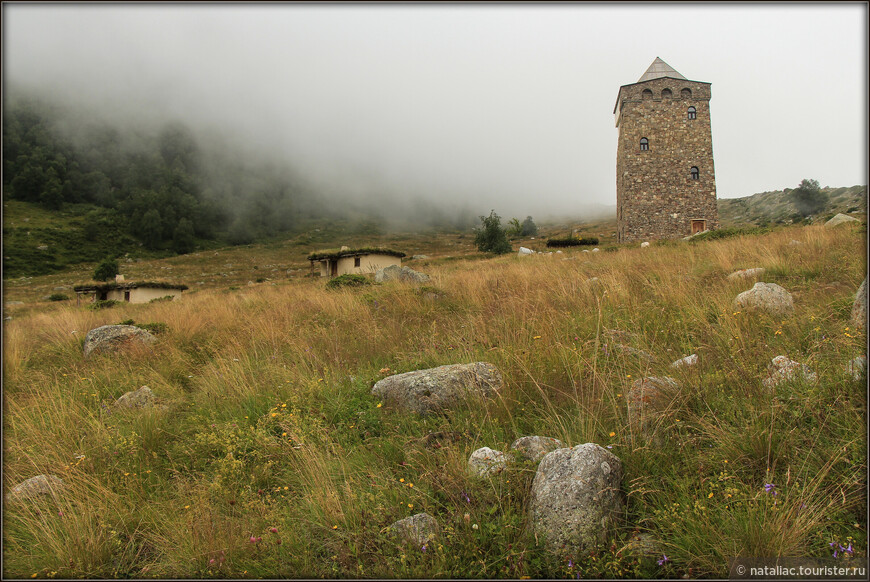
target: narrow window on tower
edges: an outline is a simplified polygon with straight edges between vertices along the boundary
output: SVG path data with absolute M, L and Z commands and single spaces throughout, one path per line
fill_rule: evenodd
M 696 108 L 692 106 L 688 108 L 688 114 L 687 116 L 689 120 L 693 120 L 696 119 Z
M 649 142 L 647 138 L 643 136 L 640 141 L 640 150 L 643 151 L 647 151 L 649 148 Z
M 690 172 L 692 181 L 693 180 L 699 180 L 699 171 L 698 167 L 691 167 Z

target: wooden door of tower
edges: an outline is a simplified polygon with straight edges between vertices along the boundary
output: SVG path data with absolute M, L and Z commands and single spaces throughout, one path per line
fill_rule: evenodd
M 691 234 L 693 235 L 706 230 L 706 220 L 691 220 Z

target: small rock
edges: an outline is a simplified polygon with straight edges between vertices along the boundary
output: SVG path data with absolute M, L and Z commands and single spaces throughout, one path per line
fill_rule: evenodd
M 861 379 L 866 373 L 866 356 L 858 356 L 846 364 L 845 373 L 850 376 L 856 381 Z
M 789 246 L 799 246 L 803 244 L 801 241 L 796 240 L 792 239 L 789 243 Z
M 420 254 L 416 255 L 412 255 L 414 256 L 410 257 L 414 260 L 424 260 L 429 258 L 428 255 Z
M 859 220 L 845 214 L 839 213 L 823 224 L 827 228 L 832 228 L 843 224 L 856 223 L 860 223 Z
M 418 272 L 406 266 L 400 267 L 396 265 L 393 265 L 377 270 L 375 274 L 375 282 L 380 283 L 392 280 L 398 280 L 403 282 L 418 283 L 424 283 L 430 280 L 428 275 Z
M 728 275 L 727 278 L 729 280 L 738 280 L 755 278 L 759 277 L 764 274 L 766 270 L 763 268 L 750 268 L 736 271 Z
M 48 250 L 48 246 L 46 245 L 39 245 L 38 247 L 37 245 L 37 250 L 43 251 L 47 251 Z
M 7 495 L 7 501 L 13 501 L 22 500 L 43 495 L 48 495 L 55 496 L 64 490 L 65 486 L 64 482 L 59 478 L 53 475 L 48 475 L 42 474 L 31 478 L 13 487 Z
M 678 368 L 684 366 L 693 366 L 697 364 L 698 360 L 697 354 L 693 354 L 680 359 L 675 361 L 669 366 L 672 368 Z
M 153 406 L 154 402 L 154 394 L 148 386 L 142 386 L 139 390 L 127 392 L 116 401 L 117 406 L 129 408 L 149 408 Z
M 463 440 L 463 434 L 457 431 L 440 431 L 436 432 L 431 432 L 421 439 L 420 442 L 426 449 L 438 449 L 443 448 L 455 442 Z
M 739 294 L 734 301 L 735 309 L 749 312 L 758 311 L 763 311 L 775 316 L 789 316 L 795 311 L 791 294 L 779 285 L 772 283 L 757 282 L 751 289 Z
M 595 252 L 600 252 L 599 248 L 595 247 L 597 248 L 594 248 L 590 251 L 594 253 Z
M 136 344 L 149 345 L 155 342 L 156 338 L 146 330 L 130 325 L 106 325 L 91 330 L 87 333 L 84 344 L 84 357 L 88 358 L 94 352 L 111 352 L 129 344 Z
M 545 538 L 548 547 L 564 556 L 564 551 L 588 550 L 605 541 L 609 532 L 619 520 L 624 506 L 623 498 L 620 492 L 623 473 L 622 464 L 619 458 L 597 444 L 588 443 L 569 448 L 561 448 L 547 454 L 540 463 L 530 491 L 529 513 L 535 533 Z
M 519 248 L 518 255 L 519 257 L 532 255 L 536 252 L 532 250 L 522 246 Z
M 255 286 L 255 283 L 254 282 L 249 280 L 247 283 L 247 286 Z
M 8 306 L 21 305 L 23 305 L 23 302 L 21 301 L 10 301 L 6 302 L 7 307 Z
M 70 287 L 66 286 L 58 286 L 53 288 L 54 291 L 69 291 L 70 289 Z
M 867 325 L 867 303 L 868 299 L 867 280 L 866 276 L 864 281 L 863 281 L 856 294 L 851 313 L 851 320 L 855 327 L 859 329 L 866 329 Z
M 591 252 L 587 249 L 583 249 L 582 252 L 584 253 L 588 253 Z
M 536 463 L 542 459 L 545 455 L 553 450 L 564 447 L 563 443 L 559 440 L 551 437 L 533 436 L 526 436 L 518 439 L 511 444 L 510 449 L 519 451 L 524 459 Z
M 771 364 L 768 365 L 769 377 L 762 382 L 765 387 L 772 388 L 783 382 L 789 381 L 799 377 L 806 382 L 815 383 L 818 379 L 816 374 L 807 366 L 795 361 L 789 359 L 787 356 L 781 355 L 772 359 Z
M 627 394 L 628 410 L 630 422 L 645 422 L 646 418 L 663 407 L 667 403 L 669 395 L 679 389 L 679 384 L 671 377 L 645 377 L 634 382 Z
M 650 245 L 650 243 L 645 241 L 640 244 L 641 249 L 642 248 L 648 248 Z
M 506 465 L 507 460 L 503 452 L 491 449 L 488 447 L 483 447 L 474 451 L 469 458 L 469 468 L 472 473 L 479 477 L 486 477 L 497 474 L 503 470 Z
M 404 542 L 413 544 L 419 548 L 438 537 L 440 530 L 437 520 L 427 513 L 420 513 L 395 522 L 389 526 L 390 530 L 401 538 Z

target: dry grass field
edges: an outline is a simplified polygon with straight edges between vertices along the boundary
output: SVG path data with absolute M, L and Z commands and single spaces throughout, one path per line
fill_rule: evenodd
M 866 276 L 865 227 L 802 226 L 718 240 L 612 247 L 612 252 L 490 257 L 478 254 L 469 235 L 432 235 L 430 239 L 377 237 L 356 241 L 431 256 L 405 263 L 432 276 L 424 288 L 396 282 L 329 291 L 320 277 L 307 277 L 310 244 L 274 243 L 120 265 L 128 280 L 161 278 L 191 285 L 179 300 L 96 310 L 71 302 L 33 301 L 60 286 L 85 282 L 94 266 L 6 283 L 5 300 L 25 302 L 8 308 L 4 331 L 4 488 L 39 474 L 54 474 L 66 482 L 59 497 L 4 505 L 4 577 L 111 577 L 242 578 L 270 577 L 535 578 L 573 577 L 660 578 L 727 576 L 727 559 L 736 556 L 832 556 L 831 543 L 850 548 L 838 560 L 866 557 L 867 470 L 866 378 L 855 380 L 843 373 L 847 361 L 866 352 L 866 334 L 849 321 L 855 292 Z M 501 451 L 525 434 L 557 437 L 568 446 L 592 442 L 608 447 L 623 462 L 626 512 L 610 542 L 583 555 L 550 554 L 529 528 L 526 502 L 536 467 L 515 461 L 494 478 L 474 479 L 466 468 L 470 452 L 485 445 Z M 507 385 L 489 404 L 425 418 L 391 409 L 369 394 L 373 383 L 386 375 L 446 364 L 489 361 L 500 369 Z M 785 319 L 736 311 L 731 301 L 753 283 L 727 280 L 728 273 L 753 266 L 767 269 L 761 280 L 779 284 L 793 294 L 796 314 Z M 82 344 L 88 329 L 128 321 L 166 324 L 153 347 L 83 359 Z M 638 377 L 671 375 L 681 386 L 657 417 L 651 434 L 639 434 L 627 421 L 625 394 Z M 440 522 L 443 534 L 427 548 L 400 546 L 384 532 L 392 521 L 426 511 Z M 791 381 L 766 390 L 767 364 L 779 354 L 807 364 L 818 374 L 818 382 Z M 116 398 L 145 384 L 153 390 L 160 406 L 136 412 L 115 407 Z M 443 448 L 426 447 L 422 438 L 434 431 L 453 431 L 462 436 Z M 669 363 L 694 352 L 700 364 L 672 371 Z M 656 549 L 645 556 L 631 540 L 646 533 Z M 513 244 L 544 249 L 541 239 Z M 651 361 L 619 346 L 648 352 Z

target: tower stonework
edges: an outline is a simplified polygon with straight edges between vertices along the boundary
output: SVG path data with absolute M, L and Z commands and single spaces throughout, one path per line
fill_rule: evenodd
M 617 224 L 618 242 L 684 237 L 705 230 L 713 230 L 719 227 L 715 181 L 709 103 L 711 96 L 710 83 L 688 80 L 657 57 L 638 82 L 620 87 L 614 113 L 619 134 L 617 153 Z

